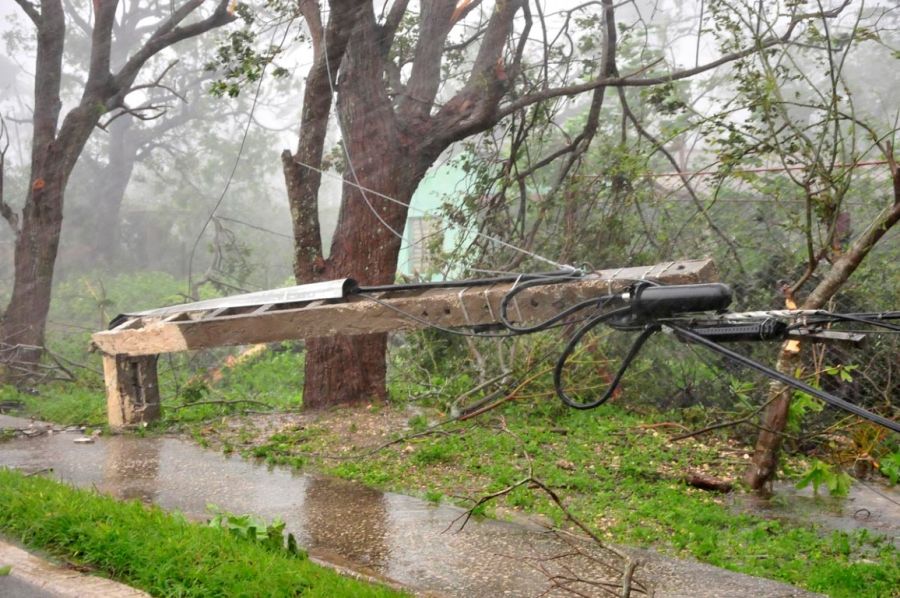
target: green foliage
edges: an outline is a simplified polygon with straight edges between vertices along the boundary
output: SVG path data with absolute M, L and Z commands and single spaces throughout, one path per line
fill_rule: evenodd
M 144 505 L 137 501 L 121 502 L 99 494 L 75 489 L 40 477 L 27 477 L 15 471 L 0 470 L 0 531 L 30 547 L 43 550 L 159 596 L 321 596 L 396 596 L 395 591 L 346 578 L 288 553 L 283 548 L 187 521 L 183 516 L 169 514 L 156 507 Z
M 278 518 L 269 523 L 251 514 L 238 515 L 221 510 L 215 505 L 209 504 L 206 509 L 214 515 L 207 524 L 211 527 L 225 529 L 236 536 L 256 542 L 276 551 L 282 549 L 292 556 L 306 558 L 307 554 L 298 548 L 295 537 L 289 532 L 285 538 L 285 523 Z
M 409 419 L 408 425 L 413 432 L 418 433 L 423 432 L 427 428 L 428 424 L 427 417 L 421 414 L 419 414 Z
M 442 501 L 443 497 L 443 493 L 437 490 L 430 489 L 425 492 L 424 499 L 431 503 L 438 504 Z
M 849 492 L 850 487 L 852 480 L 849 475 L 839 470 L 835 470 L 832 465 L 815 459 L 808 470 L 804 473 L 796 484 L 797 488 L 805 488 L 812 483 L 814 493 L 817 494 L 820 486 L 825 485 L 829 492 L 833 496 L 846 496 Z
M 893 485 L 897 484 L 900 479 L 900 452 L 894 452 L 882 458 L 879 462 L 879 470 L 890 482 Z
M 100 272 L 86 273 L 78 277 L 61 282 L 55 290 L 51 307 L 51 320 L 66 322 L 95 323 L 99 330 L 105 328 L 113 317 L 120 313 L 134 312 L 183 302 L 184 282 L 177 279 L 167 272 L 149 272 L 127 273 L 112 277 Z M 211 298 L 210 294 L 206 292 L 204 298 Z
M 21 391 L 12 386 L 0 386 L 0 402 L 8 401 L 21 404 L 24 412 L 40 420 L 58 423 L 65 425 L 86 424 L 103 425 L 106 420 L 106 400 L 103 388 L 94 384 L 53 382 L 27 392 Z
M 823 370 L 825 374 L 839 378 L 842 382 L 852 382 L 854 378 L 853 377 L 852 372 L 859 367 L 855 365 L 846 365 L 838 364 L 838 365 L 827 367 Z
M 475 496 L 504 489 L 522 478 L 531 466 L 537 477 L 554 489 L 564 489 L 565 503 L 575 516 L 600 530 L 601 536 L 611 541 L 647 546 L 741 572 L 773 578 L 834 596 L 857 597 L 861 586 L 871 596 L 890 596 L 900 577 L 900 552 L 887 540 L 864 531 L 826 536 L 812 527 L 735 512 L 716 496 L 684 486 L 680 472 L 721 462 L 723 458 L 709 444 L 670 443 L 665 435 L 638 426 L 659 419 L 671 421 L 671 414 L 644 413 L 639 417 L 611 404 L 587 413 L 558 409 L 555 402 L 519 400 L 497 410 L 489 422 L 502 421 L 506 434 L 491 425 L 454 424 L 442 427 L 442 434 L 421 436 L 369 456 L 339 463 L 315 459 L 313 463 L 331 473 L 390 490 L 423 492 L 427 501 L 464 494 Z M 481 515 L 500 507 L 540 514 L 562 524 L 562 516 L 554 504 L 541 492 L 522 487 L 478 509 Z M 311 427 L 301 444 L 294 445 L 289 435 L 271 439 L 267 453 L 288 455 L 297 450 L 328 453 L 334 450 L 328 430 L 310 440 Z M 836 492 L 846 488 L 849 478 L 833 476 L 831 483 Z
M 287 69 L 274 63 L 284 48 L 271 43 L 266 46 L 260 42 L 257 29 L 253 27 L 258 18 L 258 8 L 243 2 L 238 2 L 235 12 L 245 25 L 243 28 L 232 31 L 218 47 L 215 60 L 206 64 L 206 70 L 220 72 L 220 77 L 211 85 L 210 92 L 215 96 L 237 97 L 243 87 L 259 81 L 268 66 L 273 65 L 271 76 L 282 79 L 290 74 Z M 293 11 L 283 0 L 266 0 L 264 9 L 277 15 L 286 15 Z M 296 37 L 297 42 L 305 37 L 301 34 Z
M 451 461 L 456 454 L 457 448 L 454 443 L 450 441 L 425 445 L 412 454 L 411 459 L 413 463 L 421 465 L 428 465 Z
M 221 379 L 213 383 L 199 375 L 175 387 L 171 378 L 161 376 L 161 389 L 164 399 L 164 416 L 166 424 L 205 421 L 217 415 L 240 412 L 247 409 L 264 410 L 266 404 L 270 409 L 285 410 L 298 409 L 302 402 L 304 356 L 293 343 L 273 345 L 265 351 L 230 367 L 221 368 Z M 180 409 L 166 409 L 174 397 Z M 221 401 L 217 404 L 203 404 L 204 401 Z M 217 360 L 219 364 L 227 360 L 224 355 Z M 240 403 L 246 399 L 254 403 Z M 256 406 L 255 401 L 264 404 Z
M 823 402 L 819 399 L 801 391 L 795 391 L 789 408 L 787 426 L 788 430 L 795 433 L 799 431 L 804 417 L 809 413 L 820 413 L 824 408 Z
M 210 390 L 208 382 L 201 378 L 196 378 L 188 381 L 180 390 L 180 396 L 183 402 L 188 404 L 197 402 L 204 399 L 209 394 Z

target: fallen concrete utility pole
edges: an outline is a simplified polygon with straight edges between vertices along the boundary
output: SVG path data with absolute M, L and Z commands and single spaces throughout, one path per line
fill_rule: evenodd
M 285 341 L 327 336 L 362 334 L 421 328 L 427 324 L 443 327 L 466 327 L 498 324 L 500 302 L 517 282 L 489 283 L 473 287 L 383 291 L 374 294 L 378 300 L 348 293 L 353 281 L 333 281 L 182 305 L 123 316 L 112 329 L 92 335 L 93 345 L 102 352 L 106 385 L 109 426 L 118 428 L 142 424 L 160 418 L 160 402 L 156 365 L 159 354 L 216 347 Z M 719 277 L 712 259 L 675 261 L 648 266 L 602 270 L 561 284 L 542 285 L 523 290 L 517 297 L 512 313 L 517 319 L 530 321 L 547 318 L 580 301 L 624 290 L 637 280 L 653 280 L 664 285 L 715 282 Z

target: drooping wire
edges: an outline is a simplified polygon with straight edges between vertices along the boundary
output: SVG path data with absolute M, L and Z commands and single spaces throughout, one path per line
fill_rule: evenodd
M 564 273 L 553 278 L 544 277 L 530 280 L 509 290 L 501 300 L 501 315 L 499 319 L 509 332 L 505 333 L 491 333 L 460 331 L 442 327 L 399 308 L 377 297 L 360 292 L 359 294 L 427 327 L 457 335 L 490 338 L 503 338 L 572 324 L 572 321 L 559 322 L 577 311 L 591 307 L 602 308 L 615 299 L 625 301 L 627 305 L 578 320 L 583 323 L 568 341 L 555 365 L 553 373 L 554 388 L 561 401 L 568 406 L 577 409 L 591 409 L 604 403 L 614 394 L 622 378 L 649 338 L 661 329 L 670 330 L 682 340 L 700 345 L 721 355 L 730 360 L 759 371 L 768 377 L 821 399 L 828 404 L 896 432 L 900 432 L 899 423 L 812 386 L 729 349 L 692 330 L 696 320 L 681 320 L 671 317 L 651 317 L 640 305 L 641 292 L 631 292 L 621 295 L 608 295 L 584 301 L 566 309 L 536 325 L 525 327 L 515 326 L 507 317 L 508 305 L 522 289 L 545 284 L 569 282 L 575 277 Z M 588 401 L 577 400 L 566 392 L 563 382 L 563 374 L 569 359 L 585 335 L 603 322 L 616 328 L 632 329 L 640 325 L 641 331 L 624 358 L 615 376 L 600 396 Z M 848 321 L 879 325 L 883 325 L 884 314 L 839 314 L 817 311 L 815 315 L 830 321 Z M 674 315 L 691 311 L 682 304 L 681 312 L 671 305 L 656 306 L 657 313 Z M 629 319 L 625 326 L 612 322 L 618 318 Z M 676 294 L 672 299 L 681 300 Z M 885 328 L 895 327 L 889 323 Z M 379 290 L 390 290 L 387 286 Z M 448 286 L 454 283 L 443 283 Z
M 640 351 L 646 341 L 656 332 L 660 330 L 660 326 L 656 323 L 645 326 L 627 353 L 614 377 L 601 395 L 595 399 L 585 402 L 578 401 L 566 393 L 562 379 L 562 375 L 569 358 L 585 334 L 600 324 L 604 323 L 613 318 L 630 314 L 631 306 L 627 306 L 601 314 L 591 319 L 578 330 L 567 343 L 554 368 L 553 376 L 554 388 L 561 401 L 569 407 L 582 410 L 590 409 L 600 406 L 613 396 L 627 370 Z
M 247 120 L 241 139 L 238 150 L 228 177 L 217 200 L 195 239 L 190 252 L 188 262 L 188 296 L 192 291 L 192 278 L 193 272 L 192 268 L 196 250 L 202 237 L 214 217 L 216 212 L 222 204 L 230 187 L 241 159 L 258 104 L 262 86 L 268 65 L 267 61 L 263 66 L 254 94 Z M 291 27 L 295 19 L 291 18 L 286 27 L 279 48 L 283 47 Z M 276 40 L 277 28 L 274 28 L 270 45 Z
M 389 201 L 413 211 L 426 215 L 431 214 L 426 210 L 417 208 L 408 203 L 397 199 L 373 189 L 346 179 L 342 177 L 294 158 L 294 163 L 307 169 L 316 172 L 323 177 L 343 183 L 367 193 Z M 481 237 L 493 243 L 506 247 L 529 257 L 560 269 L 575 269 L 571 265 L 561 264 L 543 256 L 512 244 L 478 230 L 471 226 L 461 229 L 465 232 L 472 233 L 476 236 Z
M 669 322 L 665 325 L 681 338 L 701 345 L 726 357 L 731 360 L 756 370 L 771 378 L 816 397 L 833 406 L 863 418 L 900 434 L 900 423 L 869 411 L 859 406 L 809 385 L 802 381 L 757 362 L 750 358 L 729 349 L 702 336 L 683 326 Z
M 527 289 L 553 283 L 553 280 L 528 280 L 522 284 L 517 284 L 501 299 L 499 321 L 508 329 L 523 334 L 543 330 L 548 325 L 561 320 L 574 313 L 590 307 L 596 307 L 601 308 L 614 299 L 615 295 L 603 295 L 583 301 L 561 311 L 547 320 L 537 324 L 525 327 L 516 326 L 508 319 L 508 310 L 510 302 L 514 301 L 516 295 Z M 576 271 L 568 278 L 573 279 L 581 276 L 580 272 Z M 655 284 L 650 281 L 646 281 L 651 284 Z

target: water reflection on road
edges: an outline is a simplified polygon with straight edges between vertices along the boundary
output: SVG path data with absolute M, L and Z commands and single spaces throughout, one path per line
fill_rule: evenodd
M 445 532 L 462 511 L 456 507 L 431 505 L 413 497 L 375 491 L 351 482 L 267 467 L 234 456 L 228 457 L 176 438 L 120 436 L 98 439 L 92 444 L 73 444 L 74 434 L 64 432 L 28 439 L 22 438 L 0 443 L 0 465 L 33 471 L 51 468 L 55 477 L 81 487 L 92 487 L 120 498 L 135 498 L 180 511 L 192 519 L 207 519 L 209 503 L 234 513 L 252 513 L 267 519 L 281 518 L 311 554 L 363 571 L 390 578 L 424 593 L 457 596 L 537 596 L 549 589 L 548 575 L 566 565 L 589 579 L 609 578 L 614 573 L 607 555 L 602 563 L 578 556 L 575 560 L 558 558 L 573 547 L 542 528 L 494 521 L 472 521 L 461 533 Z M 808 594 L 785 585 L 640 551 L 641 564 L 635 579 L 655 589 L 657 596 L 804 596 Z

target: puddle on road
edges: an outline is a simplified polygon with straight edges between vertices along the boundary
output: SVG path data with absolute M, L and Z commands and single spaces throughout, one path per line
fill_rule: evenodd
M 764 517 L 804 524 L 815 524 L 824 529 L 850 532 L 863 528 L 892 538 L 895 544 L 900 546 L 900 489 L 872 481 L 864 482 L 854 481 L 848 497 L 830 497 L 826 489 L 821 487 L 818 495 L 814 494 L 812 487 L 797 489 L 793 483 L 781 482 L 775 484 L 773 497 L 769 499 L 760 498 L 750 494 L 736 495 L 733 508 Z
M 55 477 L 81 487 L 94 487 L 115 497 L 153 502 L 196 519 L 208 519 L 207 503 L 235 513 L 252 513 L 268 519 L 281 518 L 300 543 L 314 555 L 368 573 L 384 576 L 421 592 L 458 596 L 512 596 L 563 595 L 555 592 L 544 593 L 549 587 L 548 575 L 566 566 L 593 580 L 613 576 L 606 553 L 594 552 L 603 561 L 580 557 L 560 560 L 559 555 L 573 552 L 571 544 L 539 527 L 493 521 L 471 521 L 461 533 L 444 532 L 463 511 L 451 506 L 436 506 L 405 495 L 382 493 L 351 482 L 273 468 L 206 450 L 178 438 L 99 437 L 94 444 L 73 444 L 74 433 L 57 433 L 36 438 L 22 438 L 0 443 L 0 465 L 31 471 L 52 468 Z M 653 587 L 657 596 L 808 596 L 795 588 L 690 562 L 671 559 L 643 551 L 635 551 L 642 562 L 634 579 Z

